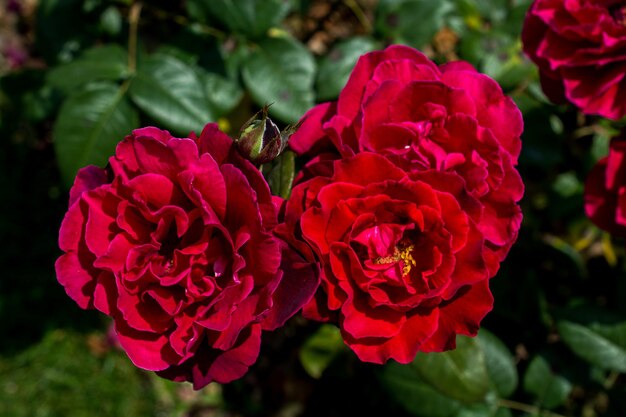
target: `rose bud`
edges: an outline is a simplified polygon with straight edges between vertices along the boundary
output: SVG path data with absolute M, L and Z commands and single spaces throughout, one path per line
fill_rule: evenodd
M 236 140 L 237 148 L 244 157 L 256 165 L 260 165 L 271 161 L 277 157 L 283 150 L 286 143 L 279 129 L 276 125 L 268 116 L 268 110 L 269 106 L 264 106 L 262 110 L 258 112 L 251 118 L 247 121 L 241 129 L 239 138 Z

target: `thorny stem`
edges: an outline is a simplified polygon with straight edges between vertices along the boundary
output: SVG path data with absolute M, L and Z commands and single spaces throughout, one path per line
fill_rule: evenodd
M 359 5 L 356 0 L 344 0 L 345 5 L 350 8 L 357 18 L 368 34 L 372 32 L 372 26 L 369 20 L 362 9 Z
M 534 415 L 546 417 L 566 417 L 563 415 L 559 414 L 546 410 L 544 410 L 539 407 L 533 405 L 522 403 L 515 401 L 504 399 L 498 399 L 497 405 L 500 407 L 521 411 Z
M 134 74 L 136 70 L 137 46 L 137 42 L 138 26 L 141 10 L 143 6 L 141 2 L 135 2 L 131 7 L 129 13 L 129 29 L 128 52 L 128 66 L 130 74 Z

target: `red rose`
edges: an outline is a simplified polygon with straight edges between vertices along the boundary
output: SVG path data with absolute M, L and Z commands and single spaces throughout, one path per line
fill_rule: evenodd
M 527 14 L 522 33 L 523 49 L 539 68 L 543 89 L 547 96 L 555 102 L 563 102 L 566 98 L 587 114 L 596 114 L 613 119 L 618 119 L 626 114 L 626 78 L 626 6 L 623 1 L 615 0 L 535 0 Z
M 523 128 L 521 113 L 512 100 L 504 95 L 496 82 L 464 62 L 455 62 L 438 67 L 420 52 L 406 46 L 391 46 L 385 50 L 366 54 L 359 59 L 337 102 L 320 104 L 308 112 L 301 127 L 290 140 L 290 145 L 297 153 L 311 155 L 314 159 L 304 167 L 298 181 L 319 175 L 330 176 L 332 171 L 332 160 L 366 151 L 380 154 L 407 172 L 434 170 L 453 173 L 463 178 L 467 192 L 482 204 L 482 215 L 475 221 L 485 240 L 484 253 L 493 276 L 516 239 L 522 218 L 521 211 L 517 203 L 523 195 L 523 184 L 515 167 L 521 148 L 520 136 Z
M 91 166 L 79 171 L 70 193 L 70 206 L 61 226 L 58 244 L 65 253 L 56 262 L 57 278 L 81 308 L 95 308 L 112 317 L 120 344 L 136 365 L 171 379 L 192 381 L 196 389 L 214 381 L 224 383 L 242 376 L 258 356 L 261 330 L 278 327 L 308 300 L 315 288 L 315 267 L 300 268 L 297 275 L 283 278 L 282 270 L 302 258 L 271 233 L 276 221 L 276 212 L 269 189 L 259 170 L 238 155 L 231 140 L 210 123 L 198 138 L 174 138 L 167 132 L 152 127 L 136 130 L 119 144 L 106 170 Z M 298 292 L 290 293 L 292 277 L 304 283 Z M 281 259 L 289 265 L 281 267 Z
M 599 161 L 589 174 L 585 185 L 585 210 L 588 217 L 598 226 L 617 236 L 626 237 L 626 137 L 622 136 L 612 139 L 608 156 Z
M 362 360 L 381 363 L 390 358 L 409 363 L 418 351 L 440 351 L 454 348 L 456 334 L 474 335 L 493 302 L 488 285 L 518 235 L 522 215 L 518 203 L 523 193 L 523 184 L 515 167 L 521 146 L 522 116 L 513 102 L 503 94 L 497 83 L 462 61 L 438 67 L 417 50 L 403 46 L 392 46 L 383 51 L 368 53 L 359 59 L 337 102 L 321 104 L 309 111 L 289 144 L 297 153 L 311 158 L 301 170 L 285 210 L 284 221 L 278 228 L 281 235 L 310 243 L 323 272 L 320 288 L 304 310 L 306 318 L 338 322 L 346 342 Z
M 440 351 L 454 347 L 456 334 L 476 335 L 480 321 L 492 307 L 493 299 L 488 287 L 489 272 L 483 255 L 485 242 L 472 217 L 480 216 L 480 203 L 466 192 L 461 177 L 452 173 L 429 171 L 407 173 L 379 154 L 364 152 L 333 162 L 332 177 L 317 176 L 296 186 L 287 205 L 286 224 L 294 224 L 300 216 L 301 234 L 316 252 L 323 268 L 322 284 L 315 300 L 305 307 L 305 316 L 319 320 L 332 320 L 338 323 L 346 343 L 364 361 L 382 363 L 391 358 L 403 363 L 411 362 L 418 351 Z

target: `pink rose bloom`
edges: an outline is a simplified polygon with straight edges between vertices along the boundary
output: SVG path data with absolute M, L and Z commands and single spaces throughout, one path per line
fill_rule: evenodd
M 523 49 L 539 68 L 543 90 L 552 101 L 559 103 L 568 100 L 587 114 L 595 114 L 612 119 L 618 119 L 626 114 L 626 11 L 626 4 L 618 0 L 536 0 L 527 13 L 522 33 Z
M 299 269 L 290 266 L 301 257 L 272 233 L 277 214 L 268 186 L 258 169 L 238 155 L 231 139 L 217 129 L 216 124 L 207 124 L 200 137 L 174 138 L 168 132 L 151 127 L 136 130 L 119 144 L 106 169 L 91 166 L 81 169 L 70 192 L 70 206 L 60 228 L 59 244 L 64 253 L 56 262 L 57 277 L 69 296 L 82 308 L 95 308 L 112 317 L 119 342 L 135 365 L 176 381 L 189 380 L 197 390 L 212 381 L 225 383 L 242 376 L 258 357 L 262 330 L 279 327 L 310 298 L 317 284 L 316 267 L 308 264 Z

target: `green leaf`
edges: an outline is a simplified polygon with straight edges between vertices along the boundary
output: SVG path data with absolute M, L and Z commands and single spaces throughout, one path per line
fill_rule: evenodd
M 291 10 L 292 2 L 288 0 L 266 0 L 262 1 L 254 0 L 187 0 L 187 11 L 192 18 L 203 23 L 209 23 L 213 21 L 218 21 L 233 32 L 247 35 L 251 37 L 258 37 L 264 35 L 268 29 L 281 23 L 284 18 Z
M 98 81 L 117 81 L 128 77 L 127 54 L 123 48 L 117 45 L 112 44 L 106 46 L 93 48 L 88 50 L 78 59 L 70 63 L 56 67 L 49 72 L 47 79 L 48 83 L 68 94 L 73 92 L 82 86 L 91 82 Z
M 590 165 L 595 164 L 599 160 L 607 156 L 609 152 L 609 145 L 612 137 L 616 136 L 619 132 L 610 123 L 607 119 L 605 123 L 600 122 L 600 129 L 594 134 L 593 139 L 592 146 L 590 152 Z
M 446 396 L 437 391 L 428 383 L 422 379 L 418 371 L 412 366 L 399 364 L 395 362 L 390 362 L 384 366 L 380 375 L 381 382 L 393 400 L 397 402 L 401 405 L 410 413 L 417 416 L 428 417 L 451 417 L 456 415 L 462 408 L 461 403 Z
M 362 37 L 354 37 L 335 45 L 329 53 L 320 60 L 316 83 L 316 87 L 318 95 L 318 100 L 331 100 L 337 98 L 341 90 L 345 85 L 355 64 L 360 56 L 370 51 L 375 50 L 378 46 L 378 42 L 370 38 Z
M 467 405 L 462 408 L 459 413 L 454 416 L 457 417 L 487 417 L 506 416 L 506 413 L 500 413 L 500 411 L 504 409 L 498 409 L 496 403 L 488 404 L 481 403 L 479 404 Z
M 442 28 L 445 22 L 445 18 L 454 8 L 451 2 L 447 0 L 441 0 L 437 1 L 429 0 L 393 0 L 391 1 L 382 1 L 379 5 L 377 16 L 378 16 L 376 25 L 378 30 L 387 37 L 389 37 L 396 43 L 402 43 L 411 45 L 418 48 L 422 48 L 426 45 L 430 44 L 431 40 L 438 30 Z M 419 24 L 416 24 L 416 16 L 420 16 Z
M 578 178 L 576 172 L 572 170 L 567 172 L 560 173 L 554 180 L 552 184 L 553 190 L 562 197 L 566 198 L 571 197 L 577 194 L 582 195 L 584 190 L 584 185 Z
M 116 36 L 120 34 L 122 27 L 122 21 L 123 19 L 118 8 L 114 6 L 110 6 L 103 12 L 100 18 L 100 27 L 103 32 L 111 36 Z
M 489 332 L 485 329 L 481 329 L 477 338 L 478 343 L 482 350 L 486 367 L 490 380 L 498 395 L 504 398 L 508 397 L 516 390 L 518 383 L 518 375 L 513 356 L 504 343 L 493 334 Z
M 243 65 L 246 60 L 251 52 L 249 48 L 246 45 L 240 44 L 233 49 L 228 51 L 223 48 L 221 52 L 224 62 L 224 68 L 227 78 L 231 80 L 238 80 L 240 77 L 240 72 Z
M 130 104 L 126 97 L 124 89 L 116 85 L 108 83 L 94 84 L 66 100 L 60 111 L 53 133 L 56 154 L 63 178 L 66 184 L 71 184 L 78 169 L 89 164 L 104 166 L 108 158 L 113 154 L 116 144 L 138 127 L 139 123 L 137 112 Z
M 535 397 L 537 405 L 543 408 L 554 408 L 564 403 L 573 388 L 571 383 L 565 378 L 553 372 L 547 360 L 542 356 L 537 355 L 531 361 L 526 371 L 523 382 L 524 390 L 531 394 Z
M 204 86 L 207 99 L 216 116 L 219 117 L 228 113 L 238 105 L 243 96 L 243 91 L 238 85 L 224 77 L 214 73 L 203 71 L 199 71 L 199 77 Z
M 417 370 L 422 378 L 443 394 L 460 401 L 469 403 L 483 400 L 489 388 L 489 377 L 484 357 L 480 346 L 476 340 L 472 338 L 460 336 L 457 340 L 457 346 L 455 350 L 439 353 L 419 353 L 411 365 Z
M 241 96 L 241 92 L 231 83 L 215 74 L 211 74 L 197 67 L 188 64 L 174 56 L 158 53 L 147 58 L 141 65 L 130 87 L 130 95 L 134 102 L 145 112 L 163 126 L 179 134 L 187 135 L 191 131 L 200 132 L 206 123 L 217 120 L 218 116 L 236 105 Z
M 315 71 L 315 62 L 310 52 L 299 42 L 291 38 L 283 37 L 279 38 L 268 38 L 260 42 L 257 49 L 253 50 L 243 63 L 242 70 L 243 82 L 258 105 L 272 104 L 269 113 L 288 123 L 295 123 L 308 110 L 313 106 L 314 102 L 313 84 Z
M 308 374 L 315 378 L 320 378 L 322 374 L 331 362 L 345 347 L 339 329 L 335 326 L 328 324 L 323 324 L 303 345 L 300 351 L 299 357 L 302 365 Z
M 607 369 L 622 372 L 626 372 L 626 322 L 615 324 L 606 324 L 592 323 L 587 326 L 568 321 L 561 321 L 557 323 L 557 328 L 563 340 L 570 348 L 575 353 L 582 358 L 595 365 L 603 369 Z
M 273 194 L 280 196 L 285 199 L 288 199 L 291 192 L 291 188 L 295 174 L 295 153 L 291 151 L 284 151 L 279 157 L 275 159 L 275 164 L 270 172 L 268 181 Z

